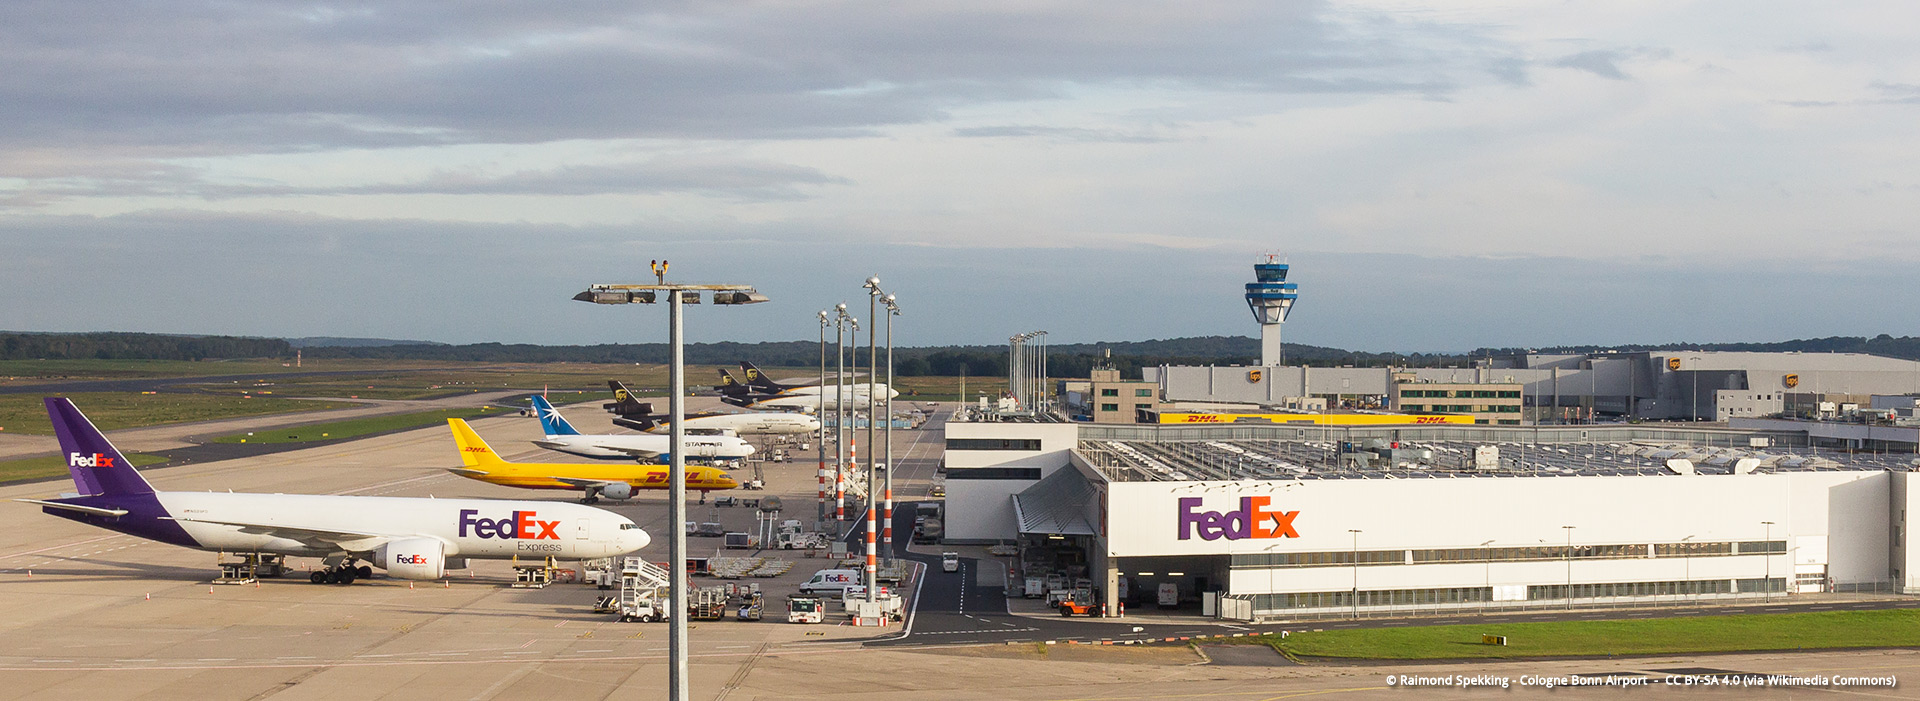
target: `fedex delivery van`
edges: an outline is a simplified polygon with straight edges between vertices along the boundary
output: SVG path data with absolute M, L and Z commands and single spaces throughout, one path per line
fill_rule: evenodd
M 800 585 L 800 592 L 804 594 L 823 593 L 841 594 L 849 587 L 861 585 L 861 571 L 853 569 L 826 569 L 817 571 L 808 581 Z

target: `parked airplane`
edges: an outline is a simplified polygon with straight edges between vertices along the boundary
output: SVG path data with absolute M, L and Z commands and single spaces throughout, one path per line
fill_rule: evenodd
M 770 395 L 812 395 L 827 394 L 831 400 L 838 385 L 823 385 L 815 382 L 801 381 L 776 382 L 769 378 L 752 363 L 743 360 L 739 364 L 746 378 L 744 385 L 754 392 Z M 853 383 L 846 386 L 846 391 L 851 393 L 855 400 L 864 403 L 866 395 L 871 394 L 880 399 L 895 398 L 900 394 L 883 383 Z M 727 375 L 726 380 L 732 381 L 731 375 Z
M 686 431 L 691 434 L 776 435 L 808 434 L 819 430 L 820 421 L 812 416 L 794 412 L 752 412 L 736 413 L 714 412 L 697 412 L 684 415 Z M 608 384 L 613 391 L 617 401 L 602 406 L 610 412 L 619 416 L 612 421 L 617 425 L 651 433 L 666 434 L 670 429 L 666 415 L 655 414 L 652 403 L 637 401 L 621 381 L 610 380 Z
M 324 558 L 325 569 L 311 573 L 310 582 L 346 584 L 372 575 L 371 566 L 355 564 L 363 560 L 397 578 L 426 581 L 443 577 L 448 569 L 466 569 L 468 560 L 555 556 L 573 560 L 619 556 L 645 547 L 651 538 L 628 518 L 603 510 L 556 502 L 214 492 L 157 492 L 67 398 L 51 397 L 44 400 L 78 493 L 47 499 L 16 499 L 41 506 L 46 513 L 113 531 L 198 550 Z
M 449 468 L 449 472 L 480 481 L 517 488 L 578 490 L 584 493 L 583 503 L 594 503 L 602 496 L 617 500 L 631 499 L 636 490 L 668 489 L 670 468 L 666 465 L 533 463 L 514 463 L 505 461 L 461 419 L 448 419 L 465 468 Z M 718 468 L 688 465 L 686 469 L 686 489 L 700 491 L 703 501 L 707 492 L 737 488 L 740 484 Z
M 899 396 L 897 392 L 883 384 L 869 383 L 854 383 L 843 385 L 786 385 L 767 380 L 751 363 L 741 362 L 742 366 L 752 379 L 745 383 L 738 382 L 726 370 L 720 370 L 722 380 L 719 390 L 725 403 L 756 410 L 806 411 L 837 411 L 840 407 L 840 397 L 844 395 L 856 410 L 869 404 L 869 396 L 879 398 Z
M 648 433 L 636 434 L 582 434 L 565 419 L 544 397 L 536 395 L 532 399 L 546 438 L 532 441 L 536 446 L 577 455 L 596 458 L 633 458 L 645 460 L 669 460 L 672 447 L 670 437 Z M 683 440 L 686 459 L 727 460 L 745 459 L 755 451 L 755 447 L 736 436 L 718 435 L 689 435 Z

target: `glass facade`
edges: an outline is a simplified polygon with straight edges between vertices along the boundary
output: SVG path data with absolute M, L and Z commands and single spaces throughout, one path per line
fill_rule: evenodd
M 1628 559 L 1774 554 L 1786 553 L 1786 540 L 1732 543 L 1728 542 L 1644 543 L 1589 545 L 1545 545 L 1510 547 L 1478 547 L 1468 548 L 1358 551 L 1357 556 L 1359 566 L 1469 562 L 1518 562 L 1531 561 Z M 1356 553 L 1349 551 L 1238 554 L 1231 556 L 1231 568 L 1242 569 L 1350 566 L 1355 565 Z

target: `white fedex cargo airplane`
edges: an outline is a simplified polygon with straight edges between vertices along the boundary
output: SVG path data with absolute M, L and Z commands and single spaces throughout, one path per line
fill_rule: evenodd
M 612 557 L 637 551 L 650 543 L 650 536 L 626 517 L 588 506 L 561 502 L 213 492 L 157 492 L 67 398 L 51 397 L 44 400 L 78 492 L 51 499 L 16 499 L 41 506 L 46 513 L 129 535 L 199 550 L 323 557 L 327 568 L 309 576 L 314 583 L 348 584 L 373 572 L 361 560 L 386 570 L 388 576 L 414 580 L 439 579 L 450 569 L 465 569 L 467 560 L 551 556 L 570 560 Z
M 538 447 L 594 458 L 670 459 L 672 441 L 668 436 L 649 434 L 582 434 L 574 427 L 543 397 L 536 395 L 532 398 L 546 438 L 532 442 Z M 729 460 L 743 459 L 755 452 L 755 448 L 744 440 L 731 435 L 689 435 L 684 438 L 686 460 Z

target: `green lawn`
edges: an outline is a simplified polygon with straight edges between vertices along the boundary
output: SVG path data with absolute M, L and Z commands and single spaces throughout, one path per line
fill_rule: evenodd
M 0 461 L 0 483 L 29 480 L 68 475 L 68 470 L 64 456 L 48 456 L 42 457 Z M 125 453 L 126 458 L 135 466 L 149 465 L 168 461 L 165 457 L 140 453 Z
M 281 365 L 281 361 L 271 359 L 251 359 L 208 361 L 116 359 L 112 360 L 86 359 L 65 359 L 61 360 L 0 360 L 0 384 L 36 384 L 75 380 L 177 377 L 296 372 L 301 369 Z
M 99 429 L 106 430 L 257 415 L 277 414 L 338 408 L 354 405 L 328 402 L 272 397 L 219 396 L 191 393 L 148 394 L 106 392 L 65 394 Z M 0 395 L 0 432 L 42 435 L 52 435 L 52 430 L 41 395 Z
M 1309 632 L 1245 639 L 1269 644 L 1287 654 L 1307 656 L 1383 659 L 1426 659 L 1628 655 L 1812 649 L 1920 646 L 1920 610 L 1890 610 L 1882 611 L 1845 611 L 1643 619 L 1618 621 L 1531 622 Z M 1507 635 L 1507 647 L 1481 644 L 1482 635 Z
M 334 440 L 442 424 L 451 418 L 470 419 L 480 417 L 506 414 L 507 410 L 491 407 L 440 410 L 415 413 L 372 417 L 223 436 L 215 439 L 215 443 L 284 443 Z

